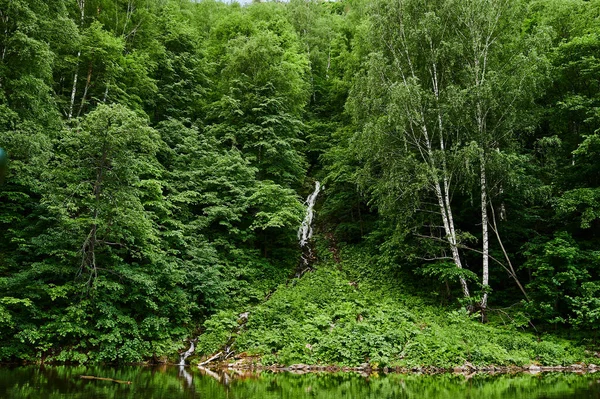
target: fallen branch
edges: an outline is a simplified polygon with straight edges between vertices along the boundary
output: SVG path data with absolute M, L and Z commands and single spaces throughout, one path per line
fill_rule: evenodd
M 496 222 L 494 207 L 492 206 L 490 201 L 491 208 L 492 212 L 492 217 L 493 225 L 490 225 L 496 236 L 501 248 L 507 262 L 510 268 L 509 274 L 514 280 L 517 285 L 523 294 L 527 302 L 531 302 L 524 288 L 521 284 L 517 277 L 511 261 L 509 256 L 504 246 L 500 237 Z
M 221 353 L 223 352 L 219 352 L 207 360 L 199 364 L 198 363 L 198 367 L 201 367 L 211 362 L 216 359 L 223 354 Z
M 98 380 L 109 381 L 122 384 L 132 384 L 132 382 L 130 381 L 118 380 L 110 378 L 101 377 L 91 376 L 81 375 L 80 378 L 83 379 Z

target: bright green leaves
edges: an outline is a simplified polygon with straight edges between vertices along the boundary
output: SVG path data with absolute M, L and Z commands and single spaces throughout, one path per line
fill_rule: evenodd
M 207 96 L 206 115 L 202 132 L 218 149 L 218 158 L 206 158 L 201 167 L 206 175 L 198 187 L 205 187 L 198 196 L 202 215 L 197 222 L 210 222 L 210 228 L 206 233 L 223 253 L 228 290 L 253 301 L 265 295 L 264 288 L 273 283 L 268 276 L 282 276 L 296 263 L 297 249 L 294 233 L 300 222 L 302 210 L 298 195 L 291 189 L 299 187 L 306 172 L 306 162 L 301 151 L 303 130 L 302 113 L 308 98 L 307 72 L 308 62 L 296 34 L 278 4 L 263 4 L 245 8 L 232 8 L 215 23 L 208 36 L 207 54 L 215 63 L 210 76 L 213 84 Z
M 147 121 L 125 107 L 102 105 L 60 135 L 46 173 L 41 204 L 46 208 L 44 219 L 46 227 L 43 232 L 32 239 L 38 261 L 12 273 L 5 288 L 11 290 L 25 288 L 24 295 L 35 304 L 30 311 L 29 333 L 24 329 L 19 335 L 43 353 L 59 341 L 68 349 L 56 359 L 68 360 L 88 344 L 103 346 L 103 351 L 85 358 L 111 361 L 123 358 L 133 360 L 148 356 L 145 341 L 152 339 L 136 322 L 140 315 L 161 317 L 161 304 L 176 299 L 165 290 L 177 290 L 183 279 L 177 280 L 178 273 L 164 272 L 156 216 L 146 208 L 161 209 L 162 189 L 157 180 L 162 169 L 155 157 L 159 142 L 158 132 L 147 126 Z M 124 347 L 140 342 L 135 350 Z M 182 305 L 190 300 L 184 297 L 178 301 Z
M 113 253 L 126 252 L 135 259 L 140 257 L 142 248 L 156 239 L 151 221 L 145 211 L 143 202 L 150 196 L 160 195 L 160 191 L 145 190 L 148 186 L 145 181 L 157 176 L 159 166 L 154 157 L 157 150 L 157 133 L 146 126 L 145 121 L 122 106 L 102 106 L 89 115 L 75 128 L 67 130 L 58 145 L 56 163 L 52 169 L 54 188 L 49 191 L 47 202 L 50 209 L 60 216 L 61 229 L 71 230 L 74 237 L 78 237 L 85 253 L 87 246 L 93 247 L 94 253 L 88 255 L 94 257 L 98 255 L 95 251 L 103 252 L 109 259 Z M 84 237 L 89 233 L 89 239 Z
M 581 142 L 581 135 L 594 133 L 598 120 L 598 110 L 600 106 L 600 92 L 597 87 L 600 64 L 595 56 L 600 48 L 600 40 L 597 34 L 589 34 L 573 37 L 569 40 L 558 45 L 555 50 L 553 60 L 555 67 L 555 81 L 553 89 L 549 95 L 556 104 L 548 115 L 553 128 L 563 132 L 561 136 L 568 145 L 567 150 L 574 150 Z
M 283 228 L 289 228 L 293 229 L 299 226 L 304 213 L 304 209 L 298 201 L 293 190 L 288 189 L 284 189 L 280 186 L 269 181 L 261 181 L 256 190 L 248 200 L 250 206 L 259 210 L 254 217 L 251 229 Z
M 547 1 L 536 3 L 543 11 L 535 16 L 542 29 L 550 28 L 555 40 L 554 47 L 549 56 L 552 66 L 552 81 L 541 101 L 546 108 L 536 143 L 537 163 L 532 170 L 533 174 L 544 182 L 546 195 L 542 203 L 545 210 L 535 222 L 542 235 L 526 244 L 527 266 L 532 272 L 531 289 L 535 297 L 531 307 L 532 313 L 540 320 L 586 328 L 590 328 L 597 306 L 592 299 L 600 274 L 596 250 L 598 243 L 597 232 L 600 204 L 598 189 L 600 178 L 597 159 L 600 147 L 597 133 L 600 92 L 598 88 L 598 72 L 600 68 L 597 58 L 600 43 L 597 33 L 597 4 L 577 1 L 567 3 Z M 547 237 L 555 233 L 553 240 Z
M 160 43 L 160 51 L 152 56 L 150 61 L 157 64 L 154 72 L 157 88 L 155 97 L 144 97 L 155 123 L 167 118 L 178 118 L 192 121 L 203 117 L 203 108 L 205 104 L 209 81 L 207 76 L 210 66 L 205 57 L 204 43 L 201 39 L 204 34 L 202 27 L 191 24 L 187 19 L 192 9 L 184 4 L 176 5 L 171 2 L 156 21 L 162 34 L 158 39 Z M 212 14 L 214 10 L 206 11 L 206 14 Z
M 235 148 L 225 148 L 211 135 L 203 134 L 197 127 L 189 128 L 173 120 L 162 122 L 159 126 L 159 130 L 167 147 L 158 155 L 167 170 L 165 187 L 167 207 L 161 221 L 161 235 L 188 273 L 188 286 L 202 298 L 201 307 L 211 311 L 232 300 L 225 298 L 225 293 L 249 290 L 257 292 L 243 295 L 246 300 L 251 297 L 264 295 L 261 279 L 265 279 L 261 268 L 272 268 L 274 264 L 292 262 L 280 255 L 275 256 L 271 251 L 272 247 L 289 254 L 285 250 L 294 244 L 290 240 L 301 219 L 302 208 L 294 192 L 270 181 L 257 181 L 258 170 L 245 158 L 243 150 Z
M 478 365 L 529 364 L 536 359 L 547 364 L 560 364 L 582 356 L 583 348 L 576 349 L 565 341 L 545 335 L 540 338 L 506 326 L 484 325 L 476 320 L 476 316 L 465 311 L 451 311 L 434 307 L 407 293 L 405 286 L 399 286 L 391 276 L 382 277 L 386 272 L 378 271 L 378 278 L 387 279 L 383 281 L 363 277 L 357 285 L 350 275 L 356 268 L 366 266 L 356 248 L 345 256 L 342 271 L 332 267 L 322 267 L 305 276 L 294 285 L 280 289 L 266 301 L 253 309 L 245 329 L 240 332 L 236 340 L 237 350 L 259 355 L 263 365 L 278 364 L 335 364 L 355 366 L 365 363 L 380 366 L 420 367 L 430 365 L 449 368 L 469 362 Z M 212 318 L 205 324 L 213 332 L 206 336 L 202 347 L 203 353 L 214 353 L 219 346 L 213 343 L 219 334 L 223 343 L 235 329 L 235 315 L 221 314 Z
M 273 32 L 267 30 L 258 32 L 250 37 L 240 36 L 228 42 L 222 62 L 224 67 L 222 74 L 225 79 L 224 83 L 232 84 L 230 88 L 249 91 L 248 95 L 241 97 L 252 103 L 252 93 L 282 97 L 288 100 L 282 106 L 287 110 L 294 112 L 301 110 L 307 95 L 302 78 L 307 66 L 306 61 L 295 46 L 286 48 L 286 44 Z
M 5 104 L 21 117 L 33 123 L 38 122 L 48 126 L 55 126 L 57 116 L 53 107 L 53 99 L 51 95 L 53 64 L 56 57 L 48 42 L 48 38 L 57 27 L 59 21 L 63 20 L 65 12 L 60 7 L 61 2 L 57 2 L 56 9 L 40 1 L 1 1 L 0 6 L 0 29 L 3 33 L 0 37 L 0 106 Z M 66 23 L 65 30 L 70 27 Z
M 598 118 L 597 5 L 582 1 L 541 1 L 531 4 L 484 1 L 319 2 L 299 1 L 241 6 L 208 1 L 144 0 L 88 0 L 82 1 L 0 0 L 0 146 L 10 154 L 9 170 L 0 191 L 0 337 L 0 359 L 48 357 L 58 360 L 136 360 L 175 352 L 182 337 L 197 334 L 205 317 L 226 308 L 228 315 L 261 301 L 297 265 L 298 251 L 295 232 L 303 214 L 302 199 L 311 179 L 326 180 L 327 191 L 317 217 L 331 242 L 319 241 L 322 256 L 330 248 L 337 257 L 335 240 L 365 244 L 378 249 L 378 257 L 363 260 L 366 275 L 381 275 L 375 264 L 397 269 L 399 264 L 423 265 L 423 258 L 434 261 L 421 272 L 439 281 L 476 278 L 471 271 L 451 267 L 446 239 L 455 236 L 465 264 L 475 268 L 481 259 L 464 248 L 478 244 L 480 171 L 486 171 L 488 191 L 509 255 L 532 271 L 531 291 L 541 320 L 565 320 L 583 328 L 597 321 L 596 231 L 600 215 Z M 364 345 L 390 350 L 374 328 L 361 326 L 345 304 L 338 312 L 349 321 L 323 349 L 331 358 L 359 360 Z M 514 303 L 503 269 L 490 267 L 491 283 L 500 301 Z M 328 330 L 328 319 L 317 315 L 301 330 L 305 336 Z M 440 213 L 452 209 L 456 231 L 443 231 Z M 545 86 L 545 114 L 529 106 Z M 298 341 L 289 352 L 311 356 L 311 350 Z M 349 349 L 337 344 L 358 334 L 364 337 Z M 520 246 L 537 234 L 543 238 L 528 244 L 524 257 Z M 490 249 L 496 259 L 504 259 L 499 245 Z M 539 129 L 533 128 L 540 115 L 546 119 Z M 554 39 L 554 51 L 546 51 L 550 36 Z M 267 338 L 280 345 L 280 333 Z M 569 231 L 552 239 L 558 228 Z M 411 233 L 435 237 L 426 241 Z M 544 78 L 551 70 L 553 84 Z
M 17 310 L 20 306 L 27 307 L 31 306 L 31 300 L 27 299 L 22 299 L 11 297 L 5 297 L 0 298 L 0 328 L 8 327 L 13 328 L 15 327 L 15 322 L 13 321 L 13 317 L 9 309 L 13 309 Z
M 298 183 L 305 171 L 304 162 L 299 152 L 301 129 L 300 115 L 307 100 L 307 88 L 305 78 L 307 62 L 293 31 L 274 7 L 264 5 L 260 18 L 266 20 L 269 15 L 279 23 L 258 21 L 249 31 L 243 28 L 249 17 L 243 12 L 233 13 L 218 26 L 212 43 L 213 51 L 217 52 L 220 72 L 216 100 L 208 107 L 210 128 L 214 135 L 226 143 L 236 146 L 259 172 L 259 179 L 269 179 L 285 187 Z M 223 35 L 229 38 L 223 42 Z
M 307 80 L 308 62 L 297 36 L 280 4 L 258 5 L 251 8 L 230 7 L 224 4 L 147 0 L 88 0 L 75 2 L 0 1 L 0 146 L 10 153 L 9 171 L 1 188 L 0 231 L 0 297 L 15 299 L 0 306 L 0 337 L 13 349 L 0 351 L 0 358 L 45 356 L 58 361 L 135 361 L 176 352 L 178 340 L 196 332 L 202 319 L 218 309 L 258 301 L 295 266 L 298 252 L 294 234 L 304 211 L 296 191 L 307 171 L 302 149 L 302 115 L 309 95 Z

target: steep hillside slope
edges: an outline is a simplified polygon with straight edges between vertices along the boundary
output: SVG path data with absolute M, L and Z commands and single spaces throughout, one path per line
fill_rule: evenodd
M 226 339 L 236 353 L 254 357 L 253 361 L 263 366 L 297 364 L 355 366 L 367 363 L 372 367 L 439 367 L 446 368 L 467 365 L 478 367 L 493 365 L 501 366 L 538 364 L 543 365 L 568 365 L 586 360 L 590 355 L 583 348 L 565 340 L 548 335 L 539 336 L 521 331 L 514 325 L 481 324 L 476 315 L 468 315 L 466 311 L 451 310 L 428 303 L 404 290 L 400 282 L 391 280 L 380 281 L 364 278 L 360 281 L 355 280 L 349 264 L 323 263 L 316 270 L 279 287 L 264 303 L 251 310 L 247 321 L 238 326 L 235 320 L 237 316 L 230 313 L 220 313 L 206 323 L 207 331 L 200 339 L 200 349 L 206 353 L 216 352 Z

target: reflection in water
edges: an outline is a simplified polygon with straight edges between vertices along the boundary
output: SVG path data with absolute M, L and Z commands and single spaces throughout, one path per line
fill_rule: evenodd
M 181 398 L 228 398 L 237 399 L 314 398 L 329 399 L 352 398 L 384 399 L 393 398 L 429 398 L 460 399 L 464 398 L 531 399 L 565 398 L 570 399 L 600 399 L 600 375 L 567 373 L 499 375 L 479 374 L 466 376 L 453 374 L 432 375 L 372 374 L 366 377 L 353 373 L 341 373 L 299 374 L 266 372 L 219 371 L 177 366 L 143 367 L 133 366 L 115 368 L 96 366 L 24 366 L 20 367 L 0 367 L 0 398 L 67 398 L 71 399 L 96 398 L 148 398 L 152 399 Z M 130 381 L 131 385 L 114 383 L 110 381 L 80 379 L 81 374 Z
M 188 388 L 192 388 L 193 386 L 193 378 L 191 374 L 186 370 L 185 366 L 183 366 L 179 365 L 179 377 L 184 379 Z

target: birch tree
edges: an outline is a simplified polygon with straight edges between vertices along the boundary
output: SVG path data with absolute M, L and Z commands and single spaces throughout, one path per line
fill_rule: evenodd
M 468 1 L 441 0 L 427 3 L 409 0 L 391 2 L 378 2 L 372 7 L 370 22 L 364 29 L 363 47 L 367 65 L 355 84 L 349 106 L 361 131 L 355 136 L 356 151 L 366 164 L 363 181 L 373 192 L 375 200 L 381 211 L 396 218 L 399 214 L 413 219 L 408 223 L 416 236 L 444 243 L 445 247 L 435 256 L 429 254 L 423 258 L 445 265 L 450 261 L 455 269 L 451 277 L 458 277 L 465 299 L 470 297 L 461 249 L 470 249 L 481 254 L 481 299 L 477 301 L 483 310 L 487 307 L 489 287 L 490 249 L 489 227 L 491 206 L 490 195 L 501 191 L 506 167 L 501 164 L 503 146 L 507 149 L 515 143 L 514 133 L 531 122 L 520 109 L 529 109 L 541 71 L 535 70 L 545 63 L 538 54 L 539 38 L 533 33 L 519 34 L 518 27 L 511 19 L 518 19 L 520 5 L 502 0 Z M 457 225 L 452 198 L 456 190 L 467 191 L 476 168 L 480 200 L 479 209 L 481 224 L 481 250 L 471 249 L 466 240 L 476 240 L 471 231 L 462 231 Z M 501 264 L 516 281 L 516 275 L 507 255 Z M 490 181 L 489 170 L 494 167 L 494 181 Z M 501 248 L 500 236 L 494 227 Z M 430 216 L 417 218 L 418 214 Z M 442 274 L 441 269 L 432 273 Z
M 97 0 L 78 0 L 71 7 L 72 21 L 79 27 L 72 44 L 74 54 L 65 54 L 61 67 L 57 72 L 61 76 L 56 92 L 63 96 L 64 114 L 68 120 L 84 115 L 100 103 L 121 103 L 133 108 L 141 108 L 142 97 L 152 97 L 157 89 L 154 80 L 150 78 L 155 66 L 152 57 L 160 48 L 155 39 L 157 33 L 152 25 L 154 16 L 162 11 L 158 1 L 152 0 L 119 0 L 115 1 Z M 72 74 L 72 80 L 67 82 L 62 76 Z
M 447 127 L 447 115 L 453 64 L 450 55 L 457 38 L 449 36 L 451 19 L 448 1 L 434 1 L 427 4 L 418 1 L 402 0 L 393 2 L 378 2 L 373 6 L 364 46 L 373 50 L 368 56 L 367 67 L 353 89 L 349 105 L 361 130 L 355 138 L 359 154 L 370 165 L 368 169 L 376 171 L 378 180 L 371 188 L 377 195 L 379 208 L 384 212 L 393 210 L 401 199 L 405 207 L 403 211 L 407 217 L 421 211 L 437 213 L 437 222 L 430 223 L 428 235 L 416 230 L 418 235 L 442 241 L 450 253 L 437 256 L 436 260 L 449 259 L 459 272 L 464 268 L 460 252 L 461 234 L 455 224 L 452 199 L 456 178 L 453 159 L 462 137 Z M 456 274 L 464 296 L 469 299 L 470 293 L 465 273 Z
M 478 164 L 479 173 L 476 179 L 480 198 L 482 275 L 482 293 L 479 305 L 484 312 L 487 307 L 489 290 L 490 247 L 489 227 L 493 230 L 505 256 L 504 266 L 526 297 L 526 293 L 516 277 L 516 273 L 502 243 L 494 218 L 490 217 L 493 196 L 499 196 L 507 183 L 506 154 L 516 149 L 515 133 L 535 123 L 526 113 L 532 109 L 534 96 L 543 77 L 546 62 L 539 52 L 544 42 L 545 33 L 535 31 L 523 33 L 518 31 L 519 25 L 513 22 L 519 20 L 519 14 L 524 15 L 524 9 L 519 3 L 501 0 L 469 1 L 454 2 L 451 8 L 454 14 L 453 35 L 459 38 L 461 46 L 457 48 L 457 74 L 454 82 L 457 92 L 453 105 L 453 128 L 464 133 L 468 144 L 465 159 L 471 159 L 474 164 Z M 496 169 L 490 174 L 490 168 Z

